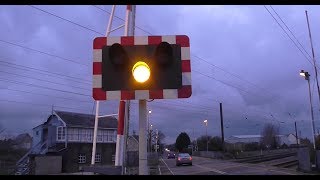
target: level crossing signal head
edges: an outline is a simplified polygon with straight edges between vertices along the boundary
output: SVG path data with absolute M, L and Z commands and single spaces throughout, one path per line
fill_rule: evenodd
M 123 100 L 138 99 L 163 99 L 186 98 L 190 97 L 192 93 L 191 84 L 190 50 L 189 39 L 186 35 L 176 35 L 172 36 L 137 36 L 115 37 L 99 37 L 94 39 L 93 46 L 93 98 L 96 100 L 106 100 L 119 99 Z

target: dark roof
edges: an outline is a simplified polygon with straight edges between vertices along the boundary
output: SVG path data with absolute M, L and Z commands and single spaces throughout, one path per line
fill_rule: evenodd
M 95 116 L 90 114 L 84 114 L 71 112 L 59 111 L 55 111 L 58 116 L 65 122 L 67 126 L 72 127 L 72 126 L 83 127 L 88 127 L 93 128 L 94 126 Z M 105 117 L 99 118 L 99 122 L 98 124 L 99 128 L 117 128 L 118 123 L 116 118 L 111 116 L 109 117 Z

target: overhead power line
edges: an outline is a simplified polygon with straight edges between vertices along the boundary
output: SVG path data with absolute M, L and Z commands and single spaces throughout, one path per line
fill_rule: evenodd
M 194 55 L 195 57 L 199 59 L 216 68 L 218 68 L 223 71 L 245 82 L 260 89 L 263 89 L 252 83 L 250 82 L 240 77 L 240 76 L 233 73 L 231 73 L 209 62 L 198 56 Z M 52 13 L 51 13 L 39 8 L 35 8 L 34 6 L 30 6 L 32 7 L 46 13 L 59 18 L 60 19 L 64 20 L 68 22 L 78 26 L 90 31 L 94 32 L 96 31 L 92 31 L 92 29 L 81 25 L 72 21 L 66 19 Z M 108 13 L 110 15 L 111 13 L 97 6 L 93 5 L 95 8 L 99 9 L 104 12 Z M 153 34 L 137 26 L 134 26 L 142 30 L 151 35 Z M 214 78 L 216 80 L 230 86 L 228 83 L 224 83 L 223 81 L 219 80 L 218 80 Z M 125 21 L 124 19 L 117 16 L 114 16 L 123 21 Z M 96 32 L 97 33 L 101 35 L 103 35 L 102 33 Z M 236 87 L 234 86 L 232 86 L 231 84 L 232 87 Z M 203 72 L 202 75 L 204 75 Z M 195 72 L 197 72 L 196 70 Z M 239 89 L 238 87 L 237 89 Z M 242 91 L 244 91 L 243 89 Z
M 302 48 L 307 55 L 308 55 L 310 59 L 312 59 L 311 55 L 308 53 L 304 47 L 297 38 L 291 30 L 283 20 L 280 16 L 271 5 L 270 6 L 273 11 L 285 26 L 288 30 L 290 33 Z
M 80 89 L 88 91 L 91 89 L 75 86 L 73 86 L 69 84 L 65 84 L 52 81 L 41 79 L 37 78 L 24 75 L 14 73 L 3 71 L 0 70 L 0 72 L 7 74 L 8 74 L 21 77 L 32 79 L 45 82 L 55 84 L 69 87 L 73 88 Z
M 264 4 L 264 7 L 266 10 L 272 17 L 283 31 L 289 38 L 294 44 L 302 54 L 308 62 L 312 65 L 314 64 L 310 61 L 310 60 L 301 49 L 297 44 L 291 37 L 287 32 L 278 21 L 269 10 Z
M 0 101 L 7 102 L 16 103 L 26 105 L 43 106 L 41 107 L 45 106 L 48 107 L 52 107 L 52 105 L 44 104 L 40 104 L 28 102 L 16 101 L 10 100 L 0 99 Z M 85 109 L 74 108 L 72 107 L 68 107 L 56 105 L 54 105 L 54 107 L 58 107 L 68 109 L 74 109 L 78 110 L 85 111 Z M 87 108 L 86 110 L 88 110 Z
M 94 7 L 100 10 L 109 14 L 110 16 L 111 13 L 103 9 L 96 5 L 91 5 Z M 150 35 L 151 35 L 153 34 L 149 32 L 140 27 L 135 25 L 136 28 Z M 126 20 L 118 16 L 115 15 L 113 16 L 123 21 L 124 21 Z
M 4 63 L 12 65 L 21 67 L 34 70 L 43 72 L 56 75 L 60 76 L 74 79 L 78 79 L 82 82 L 92 82 L 87 79 L 83 79 L 78 77 L 71 76 L 64 74 L 62 74 L 52 71 L 45 70 L 32 67 L 28 66 L 26 66 L 10 62 L 4 61 L 5 60 L 0 60 L 1 63 Z M 15 60 L 11 58 L 6 58 L 0 57 L 0 59 L 7 59 L 11 61 Z
M 16 81 L 9 80 L 4 78 L 0 78 L 0 81 L 3 81 L 15 84 L 22 85 L 20 84 L 24 85 L 34 87 L 42 88 L 50 90 L 58 91 L 62 92 L 67 93 L 78 95 L 89 97 L 93 97 L 87 94 L 80 93 L 74 92 L 58 89 L 48 87 L 35 84 L 28 83 Z
M 84 103 L 88 103 L 93 104 L 91 103 L 95 101 L 91 100 L 93 101 L 86 101 L 73 98 L 68 98 L 57 96 L 53 96 L 51 95 L 38 93 L 29 91 L 20 90 L 9 88 L 5 89 L 8 90 L 13 91 L 26 93 L 33 94 L 43 96 L 56 98 L 68 100 L 78 103 L 79 102 Z
M 26 71 L 31 71 L 33 73 L 37 73 L 37 75 L 38 75 L 42 74 L 40 75 L 50 76 L 56 78 L 63 79 L 61 80 L 66 80 L 82 84 L 91 85 L 91 84 L 84 81 L 79 81 L 72 79 L 66 79 L 64 78 L 53 74 L 40 72 L 34 72 L 35 70 L 27 68 L 26 67 L 25 65 L 23 68 L 19 67 L 14 66 L 16 65 L 6 64 L 0 64 L 0 65 L 5 66 L 10 68 L 15 69 Z
M 261 95 L 254 94 L 248 91 L 247 91 L 235 86 L 228 83 L 226 83 L 223 81 L 217 79 L 213 77 L 202 73 L 202 72 L 194 70 L 196 72 L 202 75 L 217 81 L 225 85 L 232 87 L 236 89 L 244 92 L 248 94 L 251 94 L 256 96 L 260 96 Z
M 14 46 L 29 50 L 43 54 L 53 57 L 61 59 L 67 61 L 80 65 L 85 66 L 90 66 L 87 64 L 83 64 L 73 60 L 66 58 L 56 55 L 46 52 L 31 48 L 30 48 L 26 46 L 21 45 L 16 43 L 11 42 L 1 39 L 0 38 L 0 42 L 8 44 Z
M 31 7 L 35 9 L 43 12 L 50 15 L 65 21 L 77 26 L 82 27 L 80 28 L 84 28 L 88 30 L 101 35 L 104 36 L 104 34 L 90 28 L 74 22 L 72 21 L 57 15 L 49 12 L 47 11 L 32 5 L 28 5 Z
M 68 22 L 83 28 L 96 33 L 101 34 L 102 34 L 90 28 L 84 26 L 77 23 L 75 23 L 67 19 L 44 10 L 33 6 L 33 8 L 34 8 L 43 12 L 51 15 L 56 17 L 60 19 Z M 199 57 L 195 55 L 194 56 L 201 60 L 206 62 L 206 63 L 210 64 L 216 68 L 218 68 L 223 71 L 227 73 L 244 81 L 258 88 L 259 88 L 258 86 L 240 77 L 240 76 L 225 70 L 224 69 L 210 63 L 202 58 Z M 97 6 L 93 6 L 101 10 L 110 14 L 109 12 L 104 10 L 101 8 Z M 136 27 L 142 29 L 140 30 L 144 30 L 147 33 L 151 35 L 151 33 L 141 28 L 136 26 Z M 224 83 L 223 81 L 219 80 L 218 81 L 230 86 L 228 83 Z M 237 89 L 241 89 L 232 85 L 231 86 Z M 242 89 L 241 90 L 246 92 L 249 93 L 249 92 Z M 124 19 L 117 17 L 123 21 L 124 21 Z M 203 73 L 202 75 L 204 75 Z M 211 76 L 210 78 L 212 78 Z M 215 80 L 217 80 L 216 78 Z M 262 89 L 261 87 L 260 89 Z

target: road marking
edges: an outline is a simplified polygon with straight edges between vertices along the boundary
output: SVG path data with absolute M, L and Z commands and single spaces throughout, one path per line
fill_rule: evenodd
M 232 162 L 231 164 L 239 164 L 235 166 L 232 167 L 244 167 L 256 169 L 261 170 L 273 171 L 275 172 L 291 175 L 296 175 L 293 173 L 287 172 L 274 169 L 273 169 L 274 167 L 267 166 L 263 167 L 261 165 L 251 166 L 251 164 L 235 163 Z M 207 158 L 200 157 L 200 158 L 207 159 Z M 203 166 L 203 167 L 208 169 L 208 168 Z M 227 169 L 228 167 L 227 168 L 223 168 L 223 169 Z M 196 165 L 199 166 L 201 165 Z M 223 172 L 222 170 L 221 172 Z M 219 173 L 218 171 L 217 173 Z
M 269 169 L 267 170 L 271 171 L 280 172 L 285 174 L 292 175 L 297 175 L 295 174 L 289 173 L 287 172 L 275 170 Z
M 225 172 L 221 171 L 217 169 L 207 167 L 195 164 L 194 165 L 199 167 L 202 168 L 207 169 L 214 172 L 221 174 L 228 174 Z
M 257 165 L 259 166 L 255 166 L 257 167 L 242 164 L 238 166 L 240 166 L 250 168 L 261 170 L 264 170 L 277 172 L 280 173 L 278 172 L 290 175 L 295 175 L 295 174 L 283 171 L 281 171 L 270 169 L 274 167 L 267 167 L 269 166 L 264 167 Z
M 162 162 L 166 165 L 167 169 L 169 170 L 172 175 L 174 175 L 174 174 L 168 166 L 167 163 L 162 159 L 164 158 L 161 158 Z
M 159 175 L 162 175 L 160 165 L 158 165 Z

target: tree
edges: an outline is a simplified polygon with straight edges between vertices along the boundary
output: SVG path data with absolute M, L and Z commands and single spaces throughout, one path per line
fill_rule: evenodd
M 313 145 L 309 139 L 307 138 L 302 138 L 300 139 L 300 143 L 302 146 L 306 146 L 311 148 Z
M 0 134 L 1 134 L 5 131 L 5 127 L 4 129 L 3 127 L 0 123 Z
M 199 151 L 206 151 L 207 143 L 207 139 L 208 141 L 208 150 L 211 151 L 218 151 L 222 150 L 222 141 L 221 137 L 216 136 L 214 137 L 208 136 L 208 139 L 207 136 L 202 136 L 197 139 L 197 143 Z
M 167 150 L 174 151 L 175 151 L 175 143 L 171 144 L 170 144 L 165 147 L 169 149 Z
M 189 135 L 185 132 L 183 132 L 179 134 L 176 140 L 175 146 L 178 151 L 181 152 L 185 150 L 188 146 L 189 144 L 190 146 L 190 139 Z
M 216 137 L 209 138 L 209 143 L 208 147 L 209 151 L 221 151 L 222 149 L 222 141 L 221 137 L 215 136 Z
M 279 139 L 276 135 L 278 134 L 278 129 L 274 127 L 271 123 L 269 123 L 265 125 L 261 135 L 262 135 L 261 142 L 260 142 L 262 147 L 265 148 L 269 149 L 272 148 L 277 148 L 279 145 Z
M 259 150 L 259 143 L 255 142 L 250 142 L 252 143 L 246 143 L 244 146 L 245 151 L 254 151 Z
M 315 139 L 315 142 L 317 143 L 315 143 L 317 151 L 318 150 L 320 150 L 320 135 L 317 135 Z
M 211 139 L 211 136 L 206 137 L 208 136 L 202 136 L 198 138 L 197 137 L 197 142 L 198 150 L 201 151 L 206 151 L 207 141 L 207 140 Z

